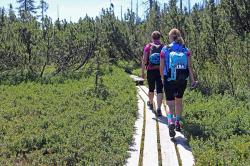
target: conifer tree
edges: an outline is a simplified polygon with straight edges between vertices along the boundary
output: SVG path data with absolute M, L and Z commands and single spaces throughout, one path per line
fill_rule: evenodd
M 15 21 L 16 17 L 13 7 L 13 5 L 11 4 L 9 4 L 9 18 L 11 22 Z
M 33 0 L 17 0 L 17 2 L 20 6 L 18 8 L 20 17 L 25 20 L 26 19 L 32 16 L 32 14 L 35 14 L 36 13 L 36 9 L 37 9 L 34 4 L 36 2 Z
M 44 0 L 40 0 L 40 5 L 38 7 L 41 11 L 41 15 L 39 15 L 41 18 L 42 24 L 42 28 L 44 31 L 44 24 L 45 14 L 48 9 L 48 7 L 49 7 L 47 2 Z

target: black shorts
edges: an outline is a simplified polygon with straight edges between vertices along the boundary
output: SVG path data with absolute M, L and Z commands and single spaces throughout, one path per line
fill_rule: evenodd
M 159 93 L 163 93 L 163 85 L 161 80 L 160 71 L 158 70 L 148 70 L 147 73 L 147 79 L 149 88 L 149 92 L 154 92 L 155 88 L 155 84 L 156 86 L 156 90 L 157 94 Z
M 168 101 L 169 101 L 175 100 L 175 96 L 177 98 L 182 98 L 185 90 L 187 86 L 187 80 L 175 81 L 167 81 L 167 79 L 165 76 L 164 81 L 164 88 L 167 102 Z

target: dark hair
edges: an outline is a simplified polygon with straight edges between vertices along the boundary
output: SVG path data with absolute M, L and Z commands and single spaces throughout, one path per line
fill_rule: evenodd
M 151 37 L 153 40 L 157 40 L 161 38 L 162 35 L 161 34 L 159 31 L 154 31 L 153 33 L 152 31 Z

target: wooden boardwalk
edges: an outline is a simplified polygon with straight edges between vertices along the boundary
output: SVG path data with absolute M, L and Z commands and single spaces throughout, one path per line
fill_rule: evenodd
M 146 104 L 148 100 L 147 91 L 148 93 L 148 88 L 140 83 L 137 83 L 138 97 L 138 117 L 135 125 L 134 144 L 130 148 L 130 158 L 127 159 L 126 165 L 131 166 L 136 166 L 140 165 L 147 166 L 160 166 L 158 165 L 167 166 L 180 166 L 178 165 L 186 166 L 190 166 L 194 165 L 194 158 L 192 154 L 191 149 L 187 144 L 187 141 L 183 134 L 177 131 L 174 141 L 169 137 L 169 133 L 167 123 L 166 113 L 167 105 L 163 102 L 162 108 L 162 112 L 163 116 L 159 117 L 155 115 L 154 111 L 150 110 Z M 156 95 L 154 98 L 154 105 L 156 105 Z M 136 77 L 130 77 L 132 78 L 136 81 Z

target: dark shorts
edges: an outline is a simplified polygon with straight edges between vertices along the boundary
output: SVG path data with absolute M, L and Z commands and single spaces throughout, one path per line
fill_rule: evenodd
M 163 85 L 161 80 L 160 71 L 158 70 L 147 70 L 147 79 L 149 88 L 149 92 L 154 92 L 155 88 L 156 85 L 156 90 L 157 94 L 159 93 L 163 93 Z
M 182 98 L 185 90 L 187 86 L 187 80 L 175 81 L 167 81 L 166 76 L 164 79 L 164 88 L 167 102 L 168 101 L 169 101 L 175 100 L 175 96 L 177 98 Z

